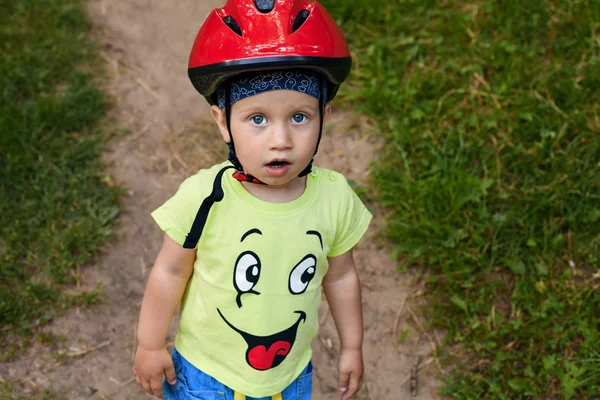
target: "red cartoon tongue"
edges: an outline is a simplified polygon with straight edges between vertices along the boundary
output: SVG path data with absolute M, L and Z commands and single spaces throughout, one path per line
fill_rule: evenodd
M 260 345 L 253 348 L 248 352 L 248 361 L 252 367 L 258 370 L 266 370 L 272 367 L 276 356 L 279 355 L 287 355 L 291 347 L 290 343 L 286 341 L 277 341 L 270 345 L 268 349 L 263 345 Z

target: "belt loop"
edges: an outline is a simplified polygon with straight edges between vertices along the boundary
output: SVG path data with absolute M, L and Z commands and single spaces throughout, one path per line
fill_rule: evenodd
M 246 396 L 238 392 L 234 391 L 234 400 L 246 400 Z

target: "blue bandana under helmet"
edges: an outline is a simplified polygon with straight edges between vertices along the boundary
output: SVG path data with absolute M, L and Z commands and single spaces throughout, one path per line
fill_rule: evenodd
M 309 71 L 301 71 L 287 70 L 262 73 L 247 74 L 239 77 L 231 82 L 229 86 L 230 88 L 229 105 L 233 105 L 236 102 L 245 98 L 265 92 L 275 90 L 292 90 L 307 94 L 319 100 L 327 98 L 327 86 L 321 83 L 319 75 Z M 221 86 L 217 91 L 218 106 L 224 110 L 226 103 L 227 87 Z M 322 97 L 320 92 L 324 92 Z

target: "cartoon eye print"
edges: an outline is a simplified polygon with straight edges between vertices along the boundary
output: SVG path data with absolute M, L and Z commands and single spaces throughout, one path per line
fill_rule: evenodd
M 316 271 L 316 259 L 314 255 L 310 254 L 302 259 L 291 271 L 289 279 L 289 291 L 294 295 L 296 295 L 304 293 L 308 285 L 315 275 Z
M 260 277 L 261 265 L 259 257 L 253 251 L 246 251 L 241 253 L 236 262 L 234 272 L 234 286 L 238 292 L 236 300 L 238 307 L 242 308 L 241 297 L 242 294 L 251 293 L 259 295 L 260 293 L 252 289 L 257 283 Z

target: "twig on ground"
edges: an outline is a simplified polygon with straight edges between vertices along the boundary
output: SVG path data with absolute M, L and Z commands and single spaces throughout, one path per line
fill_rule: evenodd
M 139 77 L 135 77 L 134 80 L 145 90 L 153 97 L 159 101 L 162 101 L 162 97 L 155 91 L 151 89 L 149 85 Z
M 110 64 L 114 72 L 114 77 L 112 82 L 110 86 L 111 86 L 111 90 L 115 91 L 116 88 L 120 80 L 119 66 L 119 60 L 115 58 L 110 57 L 109 55 L 102 51 L 99 52 L 101 56 L 107 64 Z
M 325 338 L 320 334 L 318 335 L 319 339 L 328 352 L 332 355 L 335 356 L 335 350 L 334 350 L 332 342 L 330 338 Z
M 137 323 L 136 323 L 133 328 L 133 339 L 132 343 L 131 360 L 134 361 L 137 347 Z
M 414 398 L 417 394 L 418 390 L 418 379 L 419 365 L 421 360 L 421 356 L 418 356 L 411 370 L 411 378 L 410 376 L 411 384 L 411 394 Z
M 145 277 L 146 275 L 146 265 L 142 257 L 140 257 L 141 273 L 142 277 Z
M 435 358 L 431 357 L 429 359 L 419 365 L 419 370 L 420 372 L 423 368 L 424 367 L 434 361 L 434 359 Z
M 141 74 L 145 72 L 143 68 L 124 58 L 120 58 L 119 61 L 122 64 L 127 68 L 139 74 Z
M 118 64 L 118 60 L 114 59 L 113 59 L 111 63 L 112 67 L 114 71 L 115 76 L 112 83 L 113 89 L 114 91 L 118 85 L 120 81 L 120 74 Z
M 405 306 L 408 295 L 406 295 L 402 300 L 400 305 L 397 311 L 393 326 L 392 335 L 394 343 L 394 345 L 398 343 L 398 330 L 399 322 Z
M 81 356 L 109 345 L 112 342 L 109 340 L 94 346 L 83 349 L 80 349 L 74 348 L 70 351 L 66 353 L 66 356 L 70 357 L 74 357 Z
M 113 377 L 109 377 L 109 380 L 116 384 L 120 386 L 123 384 L 115 378 Z
M 490 85 L 489 84 L 479 73 L 475 72 L 473 75 L 475 79 L 481 83 L 484 86 L 489 89 L 491 89 Z
M 130 384 L 131 383 L 135 381 L 135 376 L 130 378 L 126 381 L 121 383 L 121 386 L 125 386 Z
M 364 288 L 372 291 L 373 290 L 373 286 L 369 283 L 367 282 L 361 282 L 361 286 Z
M 111 63 L 116 62 L 132 72 L 139 74 L 143 74 L 145 71 L 144 69 L 130 61 L 124 58 L 122 54 L 119 53 L 119 57 L 115 58 L 110 57 L 105 51 L 100 51 L 101 56 L 107 63 Z M 112 47 L 110 45 L 106 48 L 110 49 L 108 50 L 110 53 Z M 118 49 L 115 49 L 112 51 L 118 53 Z
M 533 93 L 534 95 L 538 100 L 547 102 L 557 113 L 566 119 L 570 119 L 570 117 L 563 111 L 558 107 L 550 95 L 548 93 L 547 97 L 542 96 L 539 92 L 534 90 Z
M 432 353 L 438 367 L 439 371 L 443 374 L 445 374 L 444 370 L 442 368 L 436 353 L 437 353 L 437 347 L 435 343 L 431 337 L 424 328 L 416 315 L 409 306 L 406 306 L 407 310 L 411 315 L 413 319 L 419 328 L 422 332 L 427 338 L 429 342 L 432 349 Z
M 432 356 L 431 358 L 424 362 L 419 364 L 418 370 L 419 372 L 427 365 L 431 363 L 434 359 Z M 411 379 L 411 375 L 409 375 L 398 385 L 401 386 L 403 385 Z
M 153 121 L 146 123 L 143 127 L 134 133 L 134 134 L 127 137 L 126 140 L 133 141 L 134 141 L 144 134 L 155 122 L 156 121 Z
M 436 340 L 436 344 L 439 346 L 443 345 L 442 344 L 442 339 L 438 330 L 434 330 L 433 332 Z
M 189 165 L 184 161 L 178 153 L 174 153 L 173 156 L 181 165 L 184 169 L 189 171 L 190 169 Z
M 374 394 L 373 385 L 371 382 L 367 382 L 366 384 L 369 400 L 375 400 L 376 398 Z
M 600 279 L 600 270 L 599 270 L 595 273 L 589 278 L 584 281 L 587 285 L 595 280 Z
M 106 63 L 112 63 L 115 59 L 112 58 L 107 55 L 104 51 L 100 51 L 99 53 L 101 57 L 102 58 L 104 59 Z

